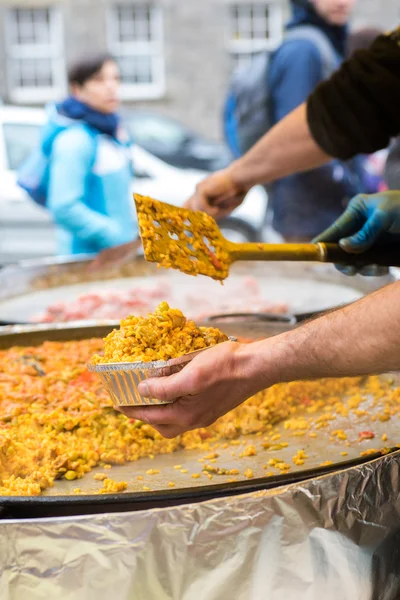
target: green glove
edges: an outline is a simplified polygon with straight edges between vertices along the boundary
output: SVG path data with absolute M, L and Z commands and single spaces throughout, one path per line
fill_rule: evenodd
M 376 243 L 400 243 L 400 191 L 387 191 L 371 195 L 360 194 L 352 199 L 344 213 L 327 229 L 312 241 L 317 242 L 338 242 L 342 249 L 350 253 L 361 253 L 367 250 Z M 352 266 L 335 265 L 339 270 L 348 275 L 354 275 L 358 272 L 364 275 L 380 275 L 387 274 L 389 268 L 372 265 L 359 270 Z

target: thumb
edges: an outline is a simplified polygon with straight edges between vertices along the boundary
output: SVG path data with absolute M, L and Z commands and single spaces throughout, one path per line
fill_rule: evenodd
M 186 369 L 182 369 L 179 373 L 174 374 L 167 377 L 160 377 L 147 379 L 139 384 L 138 390 L 141 395 L 148 398 L 154 398 L 163 402 L 171 402 L 181 397 L 189 395 L 191 392 L 190 377 L 188 378 Z
M 371 217 L 366 222 L 362 228 L 355 234 L 349 237 L 346 237 L 340 240 L 340 246 L 349 253 L 360 253 L 364 252 L 377 242 L 381 235 L 385 232 L 389 230 L 393 222 L 393 218 L 386 212 L 379 209 L 376 209 Z
M 353 233 L 361 227 L 365 220 L 362 210 L 358 201 L 356 202 L 352 201 L 341 216 L 329 227 L 319 235 L 312 240 L 313 243 L 323 242 L 327 243 L 332 242 L 338 242 L 340 239 Z

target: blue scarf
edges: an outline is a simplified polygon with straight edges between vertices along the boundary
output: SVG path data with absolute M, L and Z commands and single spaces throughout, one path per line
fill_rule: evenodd
M 318 14 L 311 3 L 307 1 L 292 0 L 292 20 L 287 24 L 286 28 L 289 30 L 300 25 L 311 25 L 316 27 L 323 31 L 329 39 L 336 50 L 343 59 L 345 55 L 348 33 L 348 29 L 347 25 L 341 26 L 329 24 Z
M 85 122 L 89 125 L 104 133 L 116 138 L 119 124 L 119 117 L 116 113 L 108 114 L 102 113 L 81 102 L 71 95 L 57 106 L 57 110 L 60 114 L 72 119 L 81 120 Z

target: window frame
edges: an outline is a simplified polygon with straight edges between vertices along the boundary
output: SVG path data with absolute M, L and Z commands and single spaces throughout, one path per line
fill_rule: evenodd
M 5 21 L 5 30 L 4 34 L 6 46 L 6 78 L 9 101 L 19 104 L 29 103 L 34 104 L 41 104 L 56 99 L 65 93 L 66 89 L 64 48 L 64 31 L 62 13 L 59 7 L 50 4 L 42 7 L 18 6 L 10 6 L 6 8 Z M 33 43 L 24 45 L 17 44 L 13 41 L 12 32 L 18 24 L 14 15 L 16 10 L 27 10 L 31 11 L 40 10 L 49 10 L 49 27 L 50 39 L 47 44 L 37 44 Z M 15 85 L 12 69 L 13 60 L 36 59 L 51 59 L 51 71 L 53 82 L 53 86 L 21 86 Z
M 144 2 L 115 2 L 108 7 L 106 12 L 107 32 L 107 43 L 109 51 L 117 59 L 132 56 L 147 56 L 151 57 L 154 70 L 153 72 L 154 82 L 147 84 L 139 83 L 137 84 L 121 83 L 120 96 L 121 100 L 137 100 L 158 99 L 164 96 L 166 89 L 164 43 L 163 14 L 162 7 L 157 4 L 151 4 Z M 147 41 L 117 41 L 119 25 L 116 13 L 117 9 L 126 7 L 133 9 L 138 6 L 150 9 L 150 21 L 156 39 Z
M 227 43 L 228 50 L 231 56 L 236 62 L 240 64 L 241 60 L 244 60 L 259 52 L 266 50 L 271 51 L 275 49 L 283 40 L 285 10 L 281 1 L 277 0 L 246 2 L 240 0 L 236 2 L 230 1 L 227 5 L 228 14 Z M 248 9 L 256 7 L 269 8 L 268 22 L 269 36 L 261 39 L 254 38 L 250 37 L 236 40 L 234 38 L 234 24 L 233 11 L 234 7 Z

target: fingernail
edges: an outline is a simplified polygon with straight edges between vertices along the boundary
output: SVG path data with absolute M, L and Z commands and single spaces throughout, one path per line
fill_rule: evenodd
M 141 382 L 138 387 L 138 390 L 141 395 L 145 397 L 149 397 L 151 396 L 148 384 L 145 380 L 144 382 Z
M 353 245 L 351 244 L 347 238 L 342 238 L 344 239 L 339 240 L 339 245 L 343 250 L 347 251 L 352 249 L 353 247 Z
M 335 265 L 338 271 L 347 276 L 354 276 L 357 274 L 357 270 L 354 266 L 336 265 Z
M 362 268 L 361 273 L 362 275 L 370 277 L 376 277 L 383 276 L 388 274 L 389 270 L 387 267 L 384 267 L 376 265 L 369 265 Z

